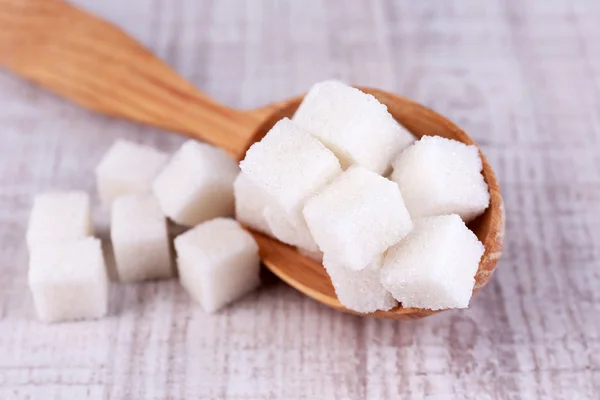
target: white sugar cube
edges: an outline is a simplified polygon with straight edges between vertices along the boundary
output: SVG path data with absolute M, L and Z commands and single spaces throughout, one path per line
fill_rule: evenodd
M 362 167 L 355 166 L 348 169 L 317 195 L 307 201 L 303 212 L 312 236 L 327 259 L 357 271 L 365 267 L 378 255 L 407 235 L 413 227 L 411 219 L 403 201 L 401 193 L 396 184 Z
M 290 244 L 310 248 L 315 246 L 306 240 L 310 235 L 304 223 L 301 211 L 306 199 L 324 186 L 342 171 L 339 162 L 333 153 L 315 138 L 300 128 L 291 120 L 285 118 L 277 122 L 261 141 L 252 145 L 247 152 L 245 158 L 240 164 L 242 171 L 266 192 L 274 202 L 273 210 L 266 215 L 270 228 L 276 236 L 278 232 L 298 231 L 297 235 L 279 239 Z M 284 219 L 273 215 L 285 215 Z
M 100 240 L 93 238 L 87 238 L 66 243 L 50 245 L 46 244 L 35 248 L 30 255 L 30 263 L 28 276 L 29 286 L 32 293 L 36 311 L 39 319 L 46 322 L 54 322 L 90 318 L 97 318 L 106 314 L 107 310 L 108 288 L 108 280 Z
M 241 297 L 257 287 L 260 283 L 259 271 L 260 265 L 257 244 L 251 235 L 247 232 L 234 220 L 222 218 L 218 218 L 203 223 L 176 238 L 175 244 L 180 281 L 182 285 L 192 297 L 196 301 L 208 312 L 213 312 Z
M 291 120 L 284 118 L 275 124 L 262 140 L 252 145 L 247 152 L 245 158 L 240 164 L 242 171 L 253 181 L 262 187 L 278 204 L 286 212 L 291 213 L 301 207 L 305 199 L 314 193 L 341 172 L 341 168 L 335 155 L 308 133 L 302 130 Z
M 189 140 L 182 145 L 153 183 L 153 191 L 159 202 L 164 213 L 176 223 L 187 226 L 194 226 L 204 221 L 217 217 L 234 216 L 234 206 L 233 183 L 239 172 L 238 164 L 222 150 L 207 144 Z
M 454 215 L 430 217 L 416 220 L 414 229 L 405 239 L 388 250 L 381 271 L 381 283 L 405 307 L 425 308 L 434 310 L 452 308 L 464 308 L 468 307 L 475 281 L 474 277 L 478 269 L 479 262 L 484 252 L 484 246 L 468 228 L 458 215 Z
M 402 152 L 393 162 L 394 169 L 391 179 L 398 183 L 407 207 L 412 217 L 417 218 L 439 215 L 459 214 L 467 223 L 485 211 L 489 204 L 490 197 L 487 186 L 481 173 L 482 167 L 482 162 L 477 148 L 472 145 L 468 146 L 460 142 L 436 136 L 425 136 Z
M 363 313 L 373 312 L 379 310 L 390 310 L 399 304 L 386 289 L 382 285 L 380 279 L 380 269 L 384 260 L 382 255 L 378 255 L 364 268 L 358 271 L 348 268 L 334 261 L 330 261 L 326 257 L 324 261 L 324 266 L 327 272 L 330 277 L 340 303 L 345 307 L 352 310 Z
M 396 154 L 414 141 L 414 137 L 404 128 L 396 122 L 387 110 L 386 106 L 380 103 L 375 97 L 337 81 L 325 81 L 314 85 L 305 97 L 292 119 L 301 127 L 316 137 L 335 153 L 344 168 L 354 165 L 360 165 L 379 174 L 383 174 Z
M 72 191 L 68 192 L 59 192 L 40 194 L 35 197 L 27 232 L 27 244 L 30 251 L 37 246 L 49 243 L 60 243 L 80 239 L 93 234 L 89 194 L 79 191 Z
M 270 202 L 272 202 L 266 192 L 243 173 L 240 173 L 234 183 L 235 209 L 235 213 L 236 219 L 250 228 L 268 235 L 272 235 L 266 219 L 264 215 L 266 209 Z
M 149 192 L 154 179 L 169 159 L 167 154 L 147 146 L 123 140 L 117 140 L 103 157 L 95 171 L 98 191 L 103 203 L 110 206 L 117 197 L 128 194 Z
M 119 279 L 123 282 L 132 282 L 153 279 L 167 278 L 172 276 L 171 262 L 169 250 L 169 240 L 166 220 L 155 197 L 151 194 L 139 194 L 118 197 L 113 204 L 111 212 L 111 237 Z
M 305 220 L 301 213 L 287 214 L 282 211 L 276 206 L 268 207 L 263 214 L 274 237 L 284 243 L 301 248 L 308 252 L 316 252 L 320 250 L 311 235 Z

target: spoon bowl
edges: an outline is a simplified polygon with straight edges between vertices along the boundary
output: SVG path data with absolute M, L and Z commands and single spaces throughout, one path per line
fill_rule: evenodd
M 322 265 L 310 258 L 299 254 L 293 247 L 285 245 L 263 234 L 252 232 L 261 250 L 261 255 L 264 265 L 282 280 L 306 295 L 322 303 L 339 310 L 355 314 L 380 318 L 405 319 L 413 319 L 422 318 L 440 312 L 426 309 L 404 308 L 400 305 L 392 310 L 363 314 L 348 309 L 341 305 L 336 296 L 330 279 Z M 490 205 L 484 213 L 468 225 L 485 247 L 485 252 L 481 260 L 475 279 L 474 293 L 478 292 L 490 279 L 502 252 L 505 221 L 503 204 L 497 180 L 487 158 L 480 152 L 483 164 L 483 175 L 491 194 Z M 386 106 L 394 118 L 418 138 L 425 135 L 435 135 L 460 141 L 466 144 L 476 144 L 467 134 L 450 121 L 437 113 L 409 99 L 378 89 L 359 87 L 363 92 L 370 93 Z M 277 109 L 273 111 L 257 129 L 253 136 L 253 140 L 260 140 L 276 122 L 285 117 L 291 118 L 302 101 L 303 96 L 298 96 L 280 103 Z
M 119 28 L 93 15 L 60 0 L 0 0 L 0 66 L 49 89 L 91 110 L 185 134 L 223 148 L 238 160 L 242 159 L 248 147 L 263 137 L 279 119 L 292 116 L 302 100 L 302 95 L 254 110 L 236 110 L 218 103 L 197 89 Z M 253 232 L 258 243 L 263 264 L 285 282 L 315 300 L 342 311 L 356 313 L 343 307 L 336 298 L 331 282 L 322 265 L 298 253 L 295 249 L 269 237 Z M 475 293 L 488 282 L 502 252 L 505 220 L 502 200 L 496 178 L 485 156 L 481 153 L 483 164 L 483 175 L 491 194 L 490 205 L 486 212 L 469 225 L 484 245 L 485 251 L 476 275 Z M 446 118 L 411 100 L 378 89 L 358 88 L 373 95 L 386 106 L 393 117 L 416 136 L 437 135 L 474 145 L 470 137 Z M 410 319 L 426 317 L 440 311 L 399 307 L 391 310 L 362 314 L 381 318 Z

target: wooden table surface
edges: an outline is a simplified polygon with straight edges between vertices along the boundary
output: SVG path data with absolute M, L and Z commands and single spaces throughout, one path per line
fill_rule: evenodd
M 115 138 L 131 139 L 171 151 L 183 141 L 182 137 L 89 113 L 5 72 L 0 72 L 0 398 L 81 399 L 466 399 L 600 399 L 600 2 L 594 0 L 378 1 L 80 0 L 76 2 L 122 26 L 206 93 L 231 106 L 251 108 L 304 91 L 314 82 L 334 76 L 350 83 L 378 87 L 411 97 L 452 118 L 477 140 L 495 168 L 503 190 L 507 216 L 506 249 L 492 282 L 473 300 L 470 309 L 448 312 L 420 321 L 383 321 L 346 315 L 327 309 L 277 281 L 211 317 L 192 302 L 176 281 L 111 286 L 109 317 L 99 321 L 44 326 L 36 320 L 26 282 L 27 256 L 23 236 L 33 196 L 40 191 L 75 188 L 94 191 L 93 168 Z M 106 218 L 98 207 L 95 216 L 101 226 Z

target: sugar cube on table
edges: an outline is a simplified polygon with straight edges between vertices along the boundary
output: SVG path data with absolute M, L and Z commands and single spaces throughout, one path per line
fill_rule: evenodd
M 266 219 L 264 215 L 265 211 L 271 200 L 266 192 L 243 173 L 240 173 L 234 182 L 235 212 L 236 219 L 250 228 L 265 234 L 272 235 Z
M 277 236 L 277 232 L 299 232 L 291 237 L 278 237 L 281 240 L 289 244 L 306 247 L 310 250 L 317 250 L 311 240 L 307 241 L 310 236 L 301 213 L 302 207 L 307 198 L 315 193 L 343 171 L 336 156 L 316 139 L 288 118 L 284 118 L 275 124 L 263 139 L 250 147 L 240 165 L 243 172 L 266 192 L 275 203 L 267 218 L 271 231 Z
M 347 168 L 352 165 L 360 165 L 379 174 L 383 174 L 396 154 L 415 140 L 413 135 L 408 132 L 404 127 L 396 122 L 384 105 L 371 95 L 337 81 L 324 81 L 314 85 L 307 94 L 293 117 L 294 122 L 317 138 L 336 154 L 340 161 L 343 168 Z
M 169 240 L 167 228 L 167 222 L 155 197 L 151 193 L 122 196 L 116 199 L 111 210 L 111 237 L 119 279 L 123 282 L 132 282 L 153 279 L 167 278 L 173 276 L 169 247 Z
M 489 204 L 490 196 L 487 185 L 481 173 L 482 163 L 477 147 L 472 145 L 466 145 L 460 142 L 436 136 L 424 136 L 400 154 L 393 162 L 393 171 L 391 179 L 398 183 L 407 207 L 412 217 L 417 218 L 439 215 L 459 214 L 465 222 L 469 222 L 484 212 Z
M 303 212 L 312 236 L 327 259 L 354 270 L 359 270 L 365 267 L 377 256 L 406 236 L 414 226 L 403 201 L 401 193 L 396 184 L 362 167 L 355 166 L 348 169 L 318 194 L 307 201 Z
M 251 235 L 241 227 L 237 221 L 224 218 L 218 218 L 203 223 L 176 238 L 175 245 L 180 282 L 192 297 L 196 301 L 208 312 L 214 312 L 256 288 L 260 283 L 259 271 L 260 264 L 257 244 Z
M 474 278 L 478 269 L 480 260 L 484 252 L 484 247 L 473 232 L 469 230 L 457 214 L 452 215 L 429 217 L 415 221 L 415 228 L 405 239 L 389 249 L 384 260 L 384 265 L 380 272 L 382 285 L 405 307 L 425 308 L 435 310 L 453 308 L 467 308 L 475 282 Z
M 34 200 L 27 232 L 27 244 L 30 251 L 37 246 L 49 243 L 61 243 L 79 239 L 93 235 L 89 194 L 81 191 L 69 191 L 67 192 L 51 192 L 37 195 Z
M 217 217 L 228 217 L 234 215 L 234 206 L 233 183 L 239 172 L 238 164 L 222 150 L 210 145 L 188 139 L 174 155 L 153 183 L 153 192 L 157 198 L 164 213 L 176 223 L 187 226 L 194 226 L 204 221 Z
M 331 261 L 325 258 L 323 264 L 327 272 L 330 277 L 339 301 L 345 307 L 352 310 L 363 313 L 373 312 L 379 310 L 390 310 L 399 304 L 386 289 L 382 285 L 380 279 L 380 269 L 383 263 L 383 255 L 378 255 L 364 268 L 360 270 L 353 270 L 340 264 L 335 261 Z
M 167 154 L 147 146 L 123 140 L 117 140 L 104 156 L 95 170 L 98 192 L 104 204 L 110 206 L 117 197 L 128 194 L 149 192 L 154 179 L 167 162 L 169 156 Z
M 85 238 L 80 240 L 57 244 L 46 244 L 35 248 L 30 255 L 30 263 L 28 275 L 29 286 L 32 293 L 36 311 L 39 319 L 46 322 L 54 322 L 90 318 L 97 318 L 106 314 L 108 298 L 108 280 L 100 240 L 93 238 Z

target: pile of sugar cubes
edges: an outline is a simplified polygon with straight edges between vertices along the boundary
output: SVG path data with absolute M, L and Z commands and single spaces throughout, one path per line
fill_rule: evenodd
M 468 307 L 475 276 L 484 247 L 465 224 L 483 213 L 489 204 L 489 191 L 481 173 L 483 165 L 476 147 L 435 136 L 426 136 L 417 141 L 374 97 L 337 81 L 324 81 L 313 86 L 292 119 L 285 118 L 276 123 L 262 140 L 251 146 L 239 166 L 223 150 L 190 139 L 172 156 L 143 145 L 119 140 L 107 152 L 96 169 L 97 189 L 103 204 L 110 210 L 110 233 L 118 277 L 122 283 L 171 278 L 177 270 L 182 287 L 208 312 L 215 312 L 259 286 L 260 263 L 256 241 L 240 224 L 294 246 L 304 255 L 323 263 L 340 301 L 346 308 L 363 313 L 390 309 L 397 306 L 437 309 Z M 35 197 L 26 238 L 30 254 L 29 283 L 39 319 L 48 322 L 101 317 L 107 313 L 109 280 L 100 240 L 93 237 L 90 195 L 80 191 L 43 193 Z M 167 220 L 190 229 L 170 243 Z
M 181 284 L 207 312 L 214 312 L 251 291 L 260 284 L 258 247 L 252 236 L 234 219 L 233 183 L 239 173 L 238 164 L 220 149 L 194 141 L 186 141 L 172 157 L 149 147 L 121 140 L 114 143 L 96 168 L 97 189 L 105 209 L 110 210 L 110 236 L 119 281 L 128 283 L 174 277 L 176 265 Z M 43 193 L 35 197 L 29 221 L 27 240 L 30 257 L 28 280 L 38 318 L 46 322 L 53 322 L 103 317 L 108 311 L 109 279 L 100 240 L 93 237 L 90 195 L 80 191 Z M 168 233 L 167 218 L 190 229 L 176 237 L 173 247 Z M 175 248 L 176 262 L 172 261 L 171 247 Z
M 482 163 L 477 147 L 436 136 L 424 136 L 418 141 L 392 117 L 385 106 L 372 96 L 337 81 L 326 81 L 314 85 L 304 99 L 292 119 L 285 118 L 276 123 L 263 139 L 250 147 L 240 165 L 242 171 L 234 184 L 237 219 L 246 225 L 296 247 L 302 254 L 322 262 L 331 280 L 340 303 L 349 309 L 363 313 L 392 309 L 398 305 L 430 309 L 465 308 L 469 304 L 479 263 L 484 251 L 483 245 L 465 224 L 483 213 L 489 205 L 490 194 L 482 175 Z

